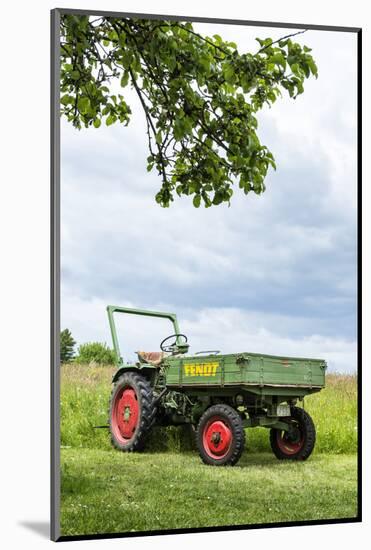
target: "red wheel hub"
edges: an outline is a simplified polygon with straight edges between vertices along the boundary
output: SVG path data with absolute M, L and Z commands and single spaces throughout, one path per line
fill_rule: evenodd
M 123 443 L 127 443 L 132 438 L 138 423 L 139 415 L 139 405 L 136 394 L 134 389 L 130 387 L 122 388 L 117 392 L 112 410 L 112 428 L 117 439 Z
M 228 424 L 223 419 L 216 417 L 209 420 L 204 429 L 203 434 L 203 445 L 205 450 L 209 456 L 215 459 L 220 459 L 226 456 L 230 448 L 232 441 L 232 432 Z
M 283 431 L 278 430 L 276 436 L 277 444 L 280 450 L 287 455 L 293 455 L 300 451 L 303 446 L 304 442 L 304 435 L 298 427 L 294 427 L 293 432 L 290 434 L 289 432 Z

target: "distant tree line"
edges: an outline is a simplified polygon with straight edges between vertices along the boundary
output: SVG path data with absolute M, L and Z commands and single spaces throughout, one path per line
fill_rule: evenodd
M 73 337 L 70 330 L 67 328 L 60 332 L 60 359 L 61 363 L 69 363 L 88 364 L 92 363 L 108 365 L 113 365 L 115 362 L 115 353 L 106 343 L 94 342 L 85 343 L 80 345 L 75 353 L 76 342 Z

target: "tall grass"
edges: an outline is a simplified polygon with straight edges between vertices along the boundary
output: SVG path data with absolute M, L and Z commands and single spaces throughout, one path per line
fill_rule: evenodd
M 101 449 L 111 448 L 108 430 L 95 428 L 95 426 L 106 425 L 108 417 L 108 406 L 111 388 L 111 381 L 115 368 L 109 367 L 69 364 L 61 366 L 61 446 L 66 447 L 81 447 Z M 311 415 L 316 426 L 317 438 L 315 451 L 319 453 L 352 453 L 357 451 L 357 379 L 355 375 L 345 375 L 329 374 L 326 378 L 326 388 L 319 393 L 308 396 L 305 400 L 305 408 Z M 147 450 L 187 450 L 190 446 L 188 430 L 171 427 L 164 429 L 156 428 L 148 443 Z M 247 450 L 251 452 L 269 451 L 269 432 L 264 428 L 247 429 Z
M 327 453 L 352 453 L 357 451 L 357 375 L 328 374 L 326 378 L 326 387 L 319 392 L 305 397 L 304 407 L 312 417 L 316 428 L 316 452 Z M 247 448 L 257 451 L 264 451 L 268 449 L 267 430 L 262 427 L 247 431 Z
M 71 364 L 63 364 L 61 368 L 61 445 L 67 447 L 81 447 L 106 449 L 110 448 L 110 442 L 106 429 L 99 429 L 94 426 L 107 425 L 108 413 L 108 407 L 111 389 L 112 378 L 115 371 L 115 367 L 108 367 Z

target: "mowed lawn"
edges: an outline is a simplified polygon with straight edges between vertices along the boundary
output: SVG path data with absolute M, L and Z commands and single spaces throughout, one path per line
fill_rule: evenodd
M 341 455 L 319 454 L 305 462 L 281 462 L 268 453 L 251 454 L 245 453 L 236 467 L 207 467 L 201 463 L 196 453 L 156 453 L 124 454 L 114 451 L 86 449 L 64 449 L 62 453 L 62 502 L 61 529 L 63 535 L 103 533 L 190 528 L 338 518 L 351 518 L 357 515 L 356 455 Z
M 263 428 L 248 430 L 246 450 L 238 464 L 233 467 L 210 467 L 202 464 L 197 452 L 181 451 L 187 447 L 176 429 L 167 434 L 162 430 L 157 431 L 155 442 L 149 442 L 149 449 L 145 452 L 133 454 L 122 453 L 110 447 L 108 430 L 93 427 L 106 423 L 111 373 L 111 368 L 66 365 L 62 367 L 61 420 L 61 463 L 62 475 L 61 498 L 61 535 L 69 535 L 191 528 L 339 518 L 354 518 L 357 514 L 357 478 L 356 377 L 328 375 L 326 390 L 307 398 L 305 407 L 312 415 L 317 427 L 317 443 L 314 453 L 306 462 L 278 461 L 269 450 L 269 432 Z

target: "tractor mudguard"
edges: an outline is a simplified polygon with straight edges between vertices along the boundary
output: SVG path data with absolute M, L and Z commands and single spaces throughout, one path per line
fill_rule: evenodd
M 142 366 L 125 366 L 118 369 L 113 376 L 112 383 L 115 383 L 122 374 L 128 372 L 136 372 L 143 375 L 146 378 L 152 383 L 154 377 L 158 367 L 147 364 Z

